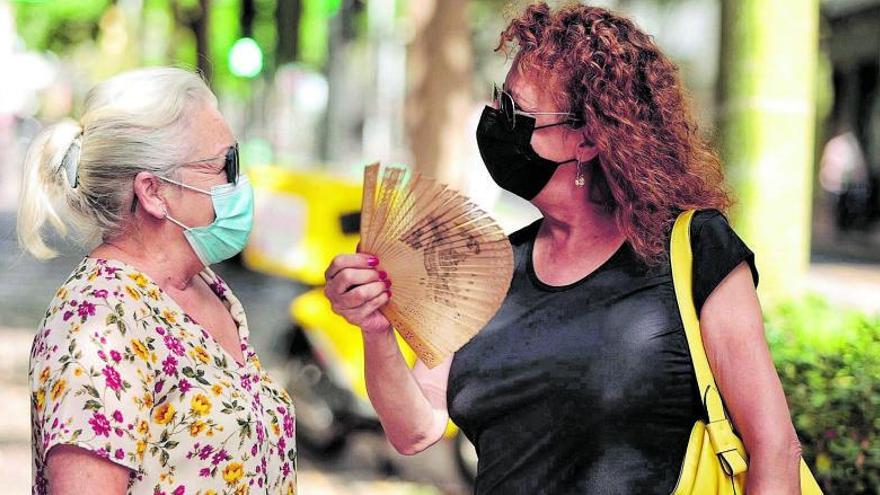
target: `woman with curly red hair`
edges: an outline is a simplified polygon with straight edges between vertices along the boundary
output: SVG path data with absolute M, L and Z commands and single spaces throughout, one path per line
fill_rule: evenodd
M 710 364 L 750 459 L 747 493 L 798 493 L 799 445 L 764 336 L 754 255 L 730 227 L 723 213 L 731 205 L 717 156 L 698 135 L 675 66 L 632 21 L 601 8 L 578 5 L 552 10 L 542 3 L 530 6 L 502 32 L 499 49 L 518 48 L 505 84 L 495 92 L 495 104 L 485 109 L 476 133 L 480 152 L 493 179 L 502 187 L 531 201 L 544 217 L 510 236 L 515 258 L 514 279 L 501 309 L 479 334 L 442 365 L 430 370 L 420 363 L 410 372 L 399 351 L 389 322 L 377 309 L 392 296 L 379 260 L 364 254 L 339 255 L 327 270 L 326 292 L 336 311 L 363 330 L 368 391 L 392 444 L 402 453 L 416 453 L 439 441 L 450 416 L 475 445 L 480 458 L 475 493 L 523 493 L 668 494 L 674 490 L 694 422 L 705 416 L 673 288 L 668 249 L 671 225 L 682 210 L 697 209 L 690 231 L 694 255 L 694 299 Z

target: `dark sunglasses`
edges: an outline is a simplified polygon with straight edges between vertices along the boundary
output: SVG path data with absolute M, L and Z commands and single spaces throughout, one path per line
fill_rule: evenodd
M 226 152 L 224 158 L 224 169 L 228 182 L 232 184 L 237 184 L 240 174 L 240 167 L 239 146 L 237 142 L 229 147 Z M 216 160 L 220 157 L 216 156 L 214 157 L 182 163 L 181 165 L 185 165 L 199 163 L 204 163 Z M 131 213 L 135 211 L 137 203 L 137 197 L 136 194 L 133 198 L 130 209 Z
M 239 146 L 237 142 L 229 147 L 225 154 L 224 170 L 229 183 L 236 184 L 239 178 L 240 172 Z M 213 157 L 184 163 L 183 165 L 208 162 L 216 160 L 219 157 Z
M 519 115 L 534 118 L 540 115 L 558 115 L 567 116 L 568 118 L 560 122 L 546 125 L 538 126 L 535 129 L 567 124 L 574 125 L 581 124 L 583 120 L 576 115 L 570 112 L 528 112 L 518 109 L 512 95 L 495 84 L 493 84 L 493 101 L 498 102 L 498 106 L 507 120 L 509 128 L 512 130 L 516 127 L 516 116 Z

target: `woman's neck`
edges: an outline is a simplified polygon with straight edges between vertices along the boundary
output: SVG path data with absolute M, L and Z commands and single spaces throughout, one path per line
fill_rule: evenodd
M 590 202 L 578 205 L 572 204 L 564 205 L 538 206 L 544 217 L 538 234 L 550 247 L 553 251 L 562 254 L 570 251 L 574 251 L 582 255 L 584 248 L 599 247 L 610 244 L 619 244 L 624 237 L 617 225 L 614 215 L 609 213 L 600 206 Z
M 191 285 L 193 278 L 203 269 L 203 265 L 193 253 L 179 254 L 181 249 L 170 249 L 156 245 L 150 245 L 150 241 L 142 242 L 130 236 L 121 236 L 115 239 L 105 241 L 89 254 L 93 257 L 115 259 L 122 261 L 133 266 L 147 275 L 159 285 L 163 290 L 181 292 L 187 290 Z

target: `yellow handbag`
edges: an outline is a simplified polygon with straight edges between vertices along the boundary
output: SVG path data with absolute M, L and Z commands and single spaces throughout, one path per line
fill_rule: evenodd
M 748 460 L 742 441 L 733 431 L 709 365 L 701 339 L 699 322 L 692 297 L 692 254 L 690 240 L 690 225 L 694 210 L 681 213 L 674 224 L 671 240 L 671 259 L 674 288 L 703 404 L 708 414 L 708 425 L 699 419 L 692 429 L 678 481 L 671 495 L 744 494 L 747 476 Z M 801 457 L 800 466 L 801 494 L 822 495 L 821 490 L 805 462 Z

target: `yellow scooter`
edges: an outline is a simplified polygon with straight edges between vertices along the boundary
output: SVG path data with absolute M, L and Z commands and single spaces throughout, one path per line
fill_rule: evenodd
M 364 374 L 364 351 L 359 329 L 332 311 L 330 303 L 323 294 L 324 271 L 336 254 L 355 251 L 359 236 L 359 215 L 362 193 L 361 183 L 318 172 L 295 171 L 278 167 L 249 168 L 248 175 L 256 192 L 254 227 L 241 259 L 248 268 L 261 272 L 289 277 L 312 288 L 295 298 L 290 305 L 291 331 L 285 375 L 286 386 L 293 395 L 297 411 L 297 441 L 314 452 L 331 456 L 341 451 L 350 432 L 358 430 L 382 430 L 378 418 L 368 399 Z M 444 436 L 455 441 L 456 464 L 465 480 L 472 480 L 476 472 L 476 454 L 471 444 L 450 420 Z M 416 355 L 398 334 L 398 343 L 407 362 L 411 367 L 416 361 Z

